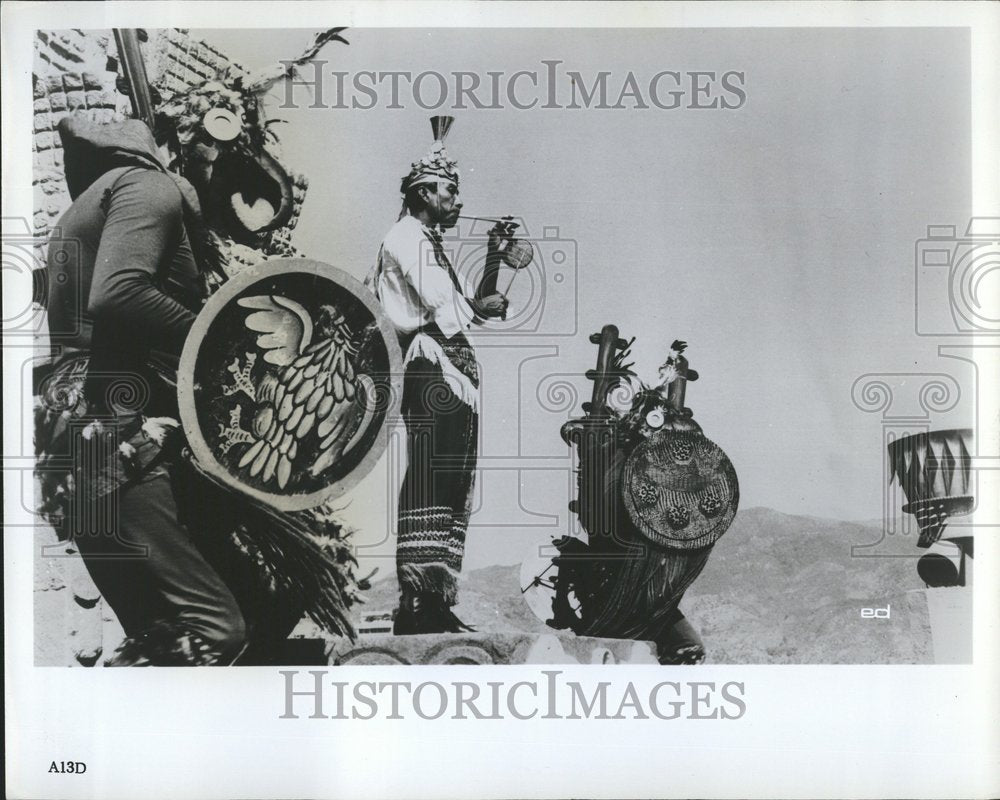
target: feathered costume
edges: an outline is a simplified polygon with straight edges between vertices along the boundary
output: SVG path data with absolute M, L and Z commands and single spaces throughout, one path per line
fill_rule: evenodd
M 62 538 L 72 540 L 128 636 L 106 664 L 200 665 L 262 660 L 305 613 L 330 633 L 354 636 L 347 610 L 366 583 L 356 577 L 347 535 L 326 507 L 284 514 L 218 484 L 190 458 L 177 423 L 175 372 L 180 349 L 202 301 L 230 274 L 223 239 L 259 244 L 261 236 L 287 222 L 291 186 L 287 175 L 264 147 L 270 135 L 259 93 L 313 55 L 343 29 L 322 32 L 304 55 L 254 80 L 222 75 L 169 100 L 157 113 L 157 138 L 169 146 L 175 160 L 164 165 L 150 129 L 136 119 L 102 126 L 67 117 L 60 125 L 72 205 L 60 222 L 62 237 L 49 243 L 47 304 L 54 362 L 36 386 L 36 452 L 42 511 Z M 240 175 L 250 174 L 274 193 L 268 219 L 251 219 L 238 204 Z M 278 410 L 261 408 L 257 420 L 268 463 L 279 477 L 285 472 L 269 454 L 283 446 L 290 420 L 263 419 Z M 170 169 L 187 172 L 205 148 L 216 148 L 216 175 L 208 185 L 193 185 Z M 286 365 L 281 380 L 295 381 L 295 362 Z M 318 344 L 301 355 L 320 358 Z M 317 425 L 330 426 L 330 411 Z
M 583 635 L 652 640 L 657 643 L 661 663 L 698 663 L 706 656 L 700 639 L 678 607 L 685 592 L 706 565 L 715 541 L 729 529 L 740 499 L 737 476 L 726 454 L 705 436 L 684 404 L 685 383 L 698 377 L 682 355 L 687 344 L 676 340 L 660 373 L 663 383 L 654 389 L 636 382 L 630 364 L 625 364 L 632 342 L 619 339 L 617 327 L 608 326 L 590 339 L 600 345 L 597 368 L 586 374 L 595 381 L 592 401 L 583 406 L 587 416 L 564 423 L 563 439 L 578 448 L 578 494 L 572 505 L 589 540 L 565 537 L 555 543 L 560 554 L 552 560 L 557 570 L 550 625 Z M 625 381 L 633 385 L 630 408 L 620 412 L 608 406 L 609 395 L 620 395 Z

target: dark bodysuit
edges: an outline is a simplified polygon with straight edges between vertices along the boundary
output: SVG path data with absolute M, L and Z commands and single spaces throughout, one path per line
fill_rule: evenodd
M 77 478 L 75 514 L 93 516 L 92 504 L 113 509 L 114 535 L 87 535 L 85 520 L 69 520 L 75 543 L 101 593 L 114 610 L 129 638 L 125 643 L 143 655 L 131 661 L 167 664 L 227 663 L 239 653 L 245 638 L 244 621 L 233 595 L 196 546 L 188 529 L 179 518 L 174 464 L 140 429 L 149 417 L 178 417 L 173 379 L 183 342 L 203 301 L 203 285 L 184 224 L 184 198 L 175 180 L 158 167 L 148 132 L 129 128 L 125 149 L 108 147 L 114 128 L 95 129 L 102 154 L 108 154 L 106 171 L 86 165 L 97 177 L 76 196 L 49 245 L 48 321 L 57 360 L 89 354 L 85 388 L 89 416 L 113 422 L 118 440 L 135 449 L 141 469 L 106 469 L 108 461 Z M 122 410 L 112 400 L 115 384 L 136 386 L 136 407 Z M 67 176 L 72 191 L 70 152 L 67 147 Z M 135 147 L 146 138 L 150 148 Z

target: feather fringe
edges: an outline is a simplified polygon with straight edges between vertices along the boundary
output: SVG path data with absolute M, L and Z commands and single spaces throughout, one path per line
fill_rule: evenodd
M 404 360 L 404 366 L 417 358 L 423 358 L 438 365 L 441 369 L 445 380 L 454 394 L 477 414 L 479 409 L 479 393 L 468 377 L 459 370 L 450 360 L 439 344 L 429 335 L 422 333 L 418 333 L 410 344 Z
M 623 560 L 620 570 L 613 581 L 613 590 L 606 598 L 596 617 L 583 634 L 593 636 L 608 636 L 619 638 L 655 639 L 669 622 L 686 590 L 702 571 L 712 550 L 712 545 L 699 550 L 683 551 L 649 548 L 642 554 L 637 553 Z
M 331 548 L 316 529 L 328 527 L 328 523 L 315 511 L 287 513 L 279 511 L 243 495 L 231 501 L 238 503 L 242 534 L 251 540 L 264 567 L 275 579 L 282 594 L 293 598 L 315 623 L 332 634 L 356 639 L 356 632 L 348 614 L 349 607 L 356 599 L 357 586 L 353 574 L 354 559 L 347 544 L 341 541 Z M 200 468 L 192 459 L 189 464 L 199 477 L 210 483 L 218 490 L 232 497 L 233 491 Z
M 431 594 L 443 599 L 447 606 L 452 606 L 457 603 L 458 581 L 458 575 L 452 570 L 442 563 L 430 563 L 426 564 L 400 564 L 397 573 L 401 591 L 405 594 Z

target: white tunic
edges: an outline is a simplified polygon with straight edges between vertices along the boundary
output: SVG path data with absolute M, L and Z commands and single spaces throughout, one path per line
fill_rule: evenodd
M 464 295 L 456 288 L 447 269 L 439 264 L 435 255 L 430 230 L 414 217 L 407 215 L 398 221 L 390 230 L 383 241 L 378 262 L 367 282 L 371 284 L 387 315 L 401 335 L 409 334 L 432 322 L 436 324 L 448 339 L 470 327 L 474 318 L 474 313 Z
M 376 265 L 366 281 L 381 302 L 386 314 L 402 337 L 434 322 L 448 339 L 473 325 L 475 315 L 465 296 L 455 285 L 447 268 L 438 263 L 434 250 L 431 231 L 414 217 L 406 215 L 395 224 L 384 239 Z M 411 339 L 403 363 L 408 363 L 416 358 L 425 358 L 441 367 L 444 378 L 455 395 L 475 411 L 479 408 L 478 390 L 466 376 L 450 361 L 439 343 L 422 331 Z

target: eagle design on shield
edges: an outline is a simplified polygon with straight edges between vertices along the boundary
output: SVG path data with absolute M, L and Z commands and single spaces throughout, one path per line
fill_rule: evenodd
M 232 436 L 251 443 L 237 463 L 238 468 L 249 468 L 250 477 L 260 476 L 266 485 L 274 479 L 280 489 L 286 489 L 301 445 L 309 436 L 318 439 L 317 456 L 304 468 L 314 477 L 357 443 L 373 419 L 374 382 L 366 374 L 357 374 L 354 361 L 358 353 L 344 316 L 332 305 L 322 305 L 315 323 L 304 305 L 276 294 L 240 298 L 237 305 L 251 310 L 244 323 L 248 329 L 257 333 L 256 342 L 266 364 L 273 365 L 254 383 L 235 360 L 229 369 L 237 380 L 234 387 L 224 388 L 224 393 L 243 392 L 256 406 L 248 439 L 242 438 L 238 420 Z
M 222 482 L 281 511 L 307 509 L 341 494 L 369 471 L 386 447 L 387 430 L 398 402 L 401 371 L 398 341 L 377 300 L 360 283 L 334 266 L 306 259 L 273 259 L 251 268 L 228 281 L 207 303 L 190 334 L 177 376 L 182 422 L 198 464 Z

